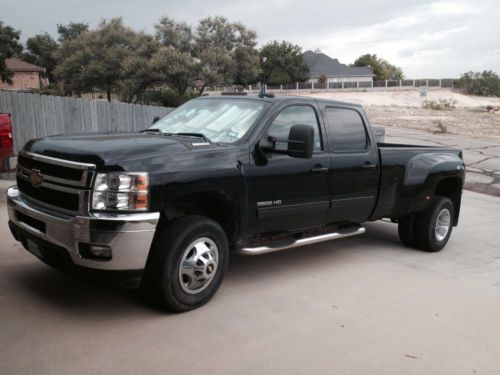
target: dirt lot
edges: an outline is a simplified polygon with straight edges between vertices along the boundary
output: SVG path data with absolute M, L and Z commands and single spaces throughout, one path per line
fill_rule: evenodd
M 437 125 L 440 121 L 447 129 L 447 133 L 473 137 L 493 138 L 500 139 L 500 114 L 485 111 L 487 106 L 500 106 L 500 98 L 493 98 L 473 96 L 468 96 L 446 90 L 437 90 L 429 91 L 426 99 L 435 101 L 444 100 L 453 101 L 456 108 L 451 110 L 441 110 L 423 109 L 418 89 L 411 91 L 365 92 L 307 92 L 302 95 L 359 103 L 365 107 L 373 123 L 380 126 L 424 130 L 432 133 L 439 130 Z
M 377 106 L 368 106 L 366 108 L 371 120 L 374 124 L 386 127 L 391 127 L 424 130 L 430 133 L 441 132 L 438 127 L 439 122 L 446 128 L 446 133 L 461 135 L 468 137 L 487 137 L 491 139 L 496 138 L 500 143 L 500 114 L 489 113 L 483 108 L 458 108 L 451 110 L 434 110 L 415 107 Z

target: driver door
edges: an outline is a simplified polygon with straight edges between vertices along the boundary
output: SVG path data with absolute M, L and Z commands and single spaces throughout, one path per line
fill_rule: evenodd
M 296 124 L 311 125 L 314 129 L 314 148 L 311 159 L 291 157 L 285 154 L 266 153 L 267 159 L 267 165 L 257 165 L 253 160 L 250 166 L 249 189 L 251 220 L 250 227 L 253 233 L 263 233 L 281 231 L 291 231 L 317 227 L 324 224 L 330 205 L 330 190 L 329 186 L 330 158 L 329 154 L 324 151 L 323 137 L 316 107 L 312 105 L 297 104 L 285 107 L 276 115 L 269 125 L 266 136 L 270 136 L 280 139 L 287 139 L 291 127 Z M 275 148 L 279 150 L 287 150 L 287 142 L 277 142 Z

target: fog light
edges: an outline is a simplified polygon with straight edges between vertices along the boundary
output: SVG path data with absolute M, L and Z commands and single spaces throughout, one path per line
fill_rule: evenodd
M 112 257 L 112 252 L 110 247 L 105 245 L 91 244 L 87 244 L 79 243 L 79 249 L 80 255 L 82 258 L 98 260 L 110 260 Z
M 111 259 L 111 248 L 107 246 L 99 245 L 90 245 L 89 248 L 90 252 L 97 257 Z

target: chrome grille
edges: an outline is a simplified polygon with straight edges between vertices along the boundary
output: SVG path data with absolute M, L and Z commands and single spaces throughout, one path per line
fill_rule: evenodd
M 17 179 L 18 187 L 25 198 L 39 205 L 67 213 L 71 214 L 84 213 L 88 211 L 89 207 L 90 191 L 95 168 L 95 164 L 81 163 L 50 157 L 32 153 L 20 153 L 18 160 L 17 173 Z

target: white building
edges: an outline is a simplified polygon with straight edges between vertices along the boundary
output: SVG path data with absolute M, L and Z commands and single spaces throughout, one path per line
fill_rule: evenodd
M 373 81 L 374 74 L 370 68 L 366 67 L 353 67 L 340 63 L 337 59 L 333 59 L 322 53 L 317 53 L 309 50 L 304 53 L 304 57 L 309 69 L 309 82 L 317 83 L 319 78 L 323 75 L 327 77 L 327 83 L 334 82 L 369 82 Z

